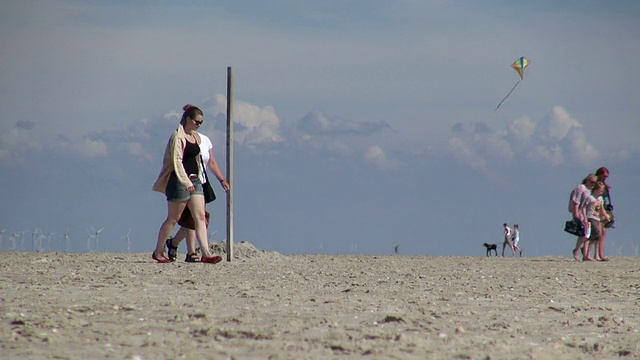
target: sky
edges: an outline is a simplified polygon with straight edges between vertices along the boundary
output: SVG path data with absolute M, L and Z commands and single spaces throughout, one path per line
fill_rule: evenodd
M 0 241 L 0 251 L 151 252 L 167 210 L 164 195 L 150 190 L 161 168 L 163 150 L 187 103 L 199 106 L 206 114 L 200 131 L 211 138 L 218 163 L 226 174 L 227 143 L 226 126 L 227 68 L 233 70 L 233 202 L 234 242 L 247 241 L 261 249 L 288 254 L 393 254 L 395 246 L 402 255 L 455 256 L 485 256 L 482 243 L 501 243 L 502 223 L 519 224 L 524 256 L 570 256 L 576 239 L 563 232 L 569 193 L 586 175 L 605 165 L 608 169 L 617 227 L 608 232 L 605 255 L 637 256 L 640 240 L 632 224 L 639 218 L 640 189 L 640 71 L 635 60 L 640 58 L 640 4 L 636 1 L 448 1 L 444 0 L 254 1 L 57 1 L 8 0 L 0 2 Z M 219 184 L 213 184 L 219 199 L 207 207 L 212 214 L 210 241 L 226 239 L 226 198 Z M 510 63 L 522 56 L 530 60 L 523 79 L 497 111 L 496 107 L 520 79 Z

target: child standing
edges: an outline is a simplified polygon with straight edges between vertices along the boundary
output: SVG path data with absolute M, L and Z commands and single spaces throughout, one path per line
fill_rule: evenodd
M 591 195 L 586 198 L 582 205 L 582 217 L 588 220 L 590 227 L 590 235 L 583 261 L 603 261 L 598 243 L 602 236 L 602 225 L 601 220 L 608 220 L 608 215 L 605 210 L 603 204 L 604 204 L 602 196 L 604 192 L 605 186 L 603 182 L 597 182 L 592 189 Z M 590 257 L 591 248 L 594 247 L 594 257 Z
M 504 258 L 505 247 L 508 245 L 511 250 L 513 258 L 514 256 L 515 258 L 515 252 L 511 239 L 512 230 L 509 228 L 507 223 L 503 223 L 504 234 L 504 238 L 502 248 L 502 255 Z
M 514 250 L 518 252 L 520 257 L 522 257 L 522 249 L 518 247 L 519 239 L 519 226 L 518 224 L 514 224 L 511 237 L 512 242 Z

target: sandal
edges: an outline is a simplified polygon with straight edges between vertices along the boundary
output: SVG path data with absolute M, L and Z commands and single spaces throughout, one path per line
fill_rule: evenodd
M 177 257 L 177 253 L 178 247 L 173 245 L 172 240 L 173 242 L 173 237 L 169 237 L 166 241 L 165 246 L 166 244 L 167 250 L 167 258 L 172 262 L 176 261 Z
M 223 260 L 221 256 L 213 255 L 215 256 L 208 257 L 202 256 L 200 262 L 206 263 L 210 263 L 215 264 Z
M 162 255 L 162 257 L 158 257 L 154 251 L 152 254 L 152 259 L 153 259 L 159 263 L 170 263 L 171 261 Z
M 185 262 L 193 263 L 198 262 L 200 262 L 200 260 L 197 254 L 195 253 L 187 253 L 185 257 Z

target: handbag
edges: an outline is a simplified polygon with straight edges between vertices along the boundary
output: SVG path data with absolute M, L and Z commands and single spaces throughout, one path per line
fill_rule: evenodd
M 204 174 L 205 182 L 206 183 L 202 184 L 205 203 L 209 203 L 215 200 L 216 196 L 214 191 L 209 182 L 207 173 L 202 156 L 200 156 Z
M 583 237 L 585 234 L 585 229 L 583 224 L 579 221 L 575 219 L 571 219 L 573 220 L 567 221 L 565 223 L 564 231 L 568 233 L 579 237 Z
M 195 220 L 194 220 L 189 208 L 188 204 L 183 211 L 179 220 L 178 223 L 180 226 L 193 230 L 195 230 Z M 208 227 L 210 218 L 210 214 L 205 209 L 205 215 L 206 225 L 208 229 Z

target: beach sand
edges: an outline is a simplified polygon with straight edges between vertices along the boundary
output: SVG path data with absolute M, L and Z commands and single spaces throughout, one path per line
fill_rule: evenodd
M 156 264 L 148 253 L 0 253 L 0 358 L 9 359 L 358 359 L 574 359 L 640 358 L 640 257 L 614 257 L 607 263 L 582 263 L 566 257 L 487 258 L 483 256 L 473 257 L 286 255 L 261 251 L 243 253 L 238 245 L 237 260 L 212 265 L 183 263 L 183 252 L 174 264 Z

